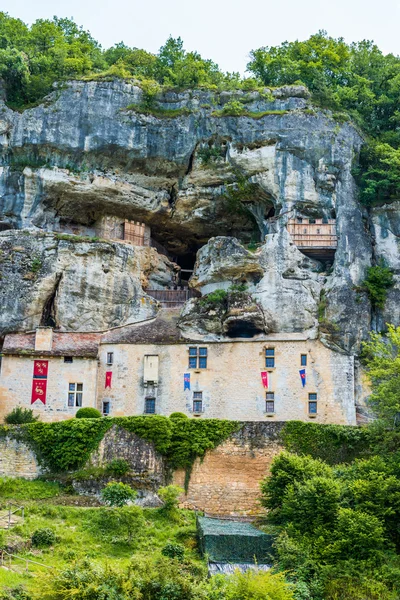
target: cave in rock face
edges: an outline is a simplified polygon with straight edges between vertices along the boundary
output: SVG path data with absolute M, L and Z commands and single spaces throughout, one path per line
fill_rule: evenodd
M 247 321 L 242 321 L 238 320 L 233 323 L 229 324 L 228 329 L 226 332 L 227 337 L 234 338 L 252 338 L 257 335 L 263 333 L 263 331 L 255 325 L 255 323 Z

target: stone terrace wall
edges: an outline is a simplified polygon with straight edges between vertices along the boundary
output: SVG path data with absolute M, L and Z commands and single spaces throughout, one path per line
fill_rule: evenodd
M 282 422 L 246 422 L 240 430 L 215 449 L 207 453 L 203 461 L 197 460 L 192 471 L 187 494 L 181 498 L 182 506 L 203 511 L 208 515 L 223 516 L 251 516 L 259 514 L 263 510 L 259 504 L 260 490 L 260 482 L 269 472 L 272 459 L 283 450 L 279 435 L 284 425 Z M 179 470 L 174 473 L 174 483 L 183 486 L 185 477 L 184 470 Z
M 272 460 L 283 449 L 280 436 L 284 422 L 246 422 L 240 429 L 214 450 L 208 452 L 202 461 L 198 459 L 194 464 L 187 492 L 181 499 L 182 506 L 203 511 L 208 515 L 251 516 L 256 515 L 262 511 L 259 501 L 260 494 L 259 483 L 269 472 Z M 159 487 L 167 484 L 167 474 L 165 462 L 162 456 L 156 452 L 153 445 L 132 433 L 113 427 L 107 432 L 98 449 L 92 456 L 90 461 L 91 465 L 103 465 L 115 458 L 124 458 L 130 465 L 134 476 L 130 483 L 140 491 L 147 490 L 153 492 Z M 16 441 L 9 437 L 0 439 L 0 476 L 17 476 L 32 479 L 40 475 L 41 471 L 34 455 L 27 445 Z M 173 483 L 184 487 L 185 474 L 183 470 L 178 470 L 172 476 Z M 85 486 L 85 493 L 96 493 L 90 490 Z
M 16 441 L 16 440 L 6 436 L 5 438 L 0 438 L 0 476 L 21 477 L 28 479 L 35 479 L 42 473 L 34 454 L 30 448 L 25 443 Z

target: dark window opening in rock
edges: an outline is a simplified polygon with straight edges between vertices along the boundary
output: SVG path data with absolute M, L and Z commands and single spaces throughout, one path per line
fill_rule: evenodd
M 64 363 L 73 363 L 73 357 L 71 356 L 64 356 Z
M 250 322 L 242 321 L 237 322 L 231 323 L 230 322 L 228 331 L 226 333 L 227 336 L 231 338 L 251 338 L 263 332 L 257 327 L 256 327 L 254 323 Z
M 275 207 L 273 206 L 269 207 L 267 207 L 265 211 L 265 219 L 269 219 L 275 216 Z
M 176 257 L 176 263 L 181 267 L 179 284 L 185 287 L 188 285 L 188 282 L 193 273 L 195 262 L 196 262 L 197 248 L 187 253 Z
M 57 327 L 56 316 L 55 303 L 57 292 L 61 279 L 62 275 L 60 274 L 57 278 L 53 291 L 47 299 L 43 307 L 41 320 L 40 325 L 55 328 Z

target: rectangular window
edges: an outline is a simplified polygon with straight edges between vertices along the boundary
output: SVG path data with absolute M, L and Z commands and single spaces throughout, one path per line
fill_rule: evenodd
M 266 348 L 265 351 L 265 363 L 267 368 L 274 368 L 275 366 L 275 349 L 273 348 Z
M 309 401 L 308 405 L 308 410 L 309 414 L 317 414 L 317 402 L 315 401 Z
M 189 369 L 206 369 L 207 367 L 208 349 L 204 347 L 196 348 L 198 347 L 189 347 Z
M 317 399 L 317 393 L 309 393 L 309 400 L 311 400 L 316 401 Z
M 73 363 L 73 357 L 71 356 L 64 356 L 64 363 Z
M 154 398 L 146 398 L 145 401 L 145 413 L 148 414 L 155 414 L 156 410 L 156 399 Z
M 266 413 L 270 413 L 269 414 L 276 412 L 275 411 L 274 392 L 266 392 Z
M 301 354 L 301 366 L 307 366 L 307 355 L 305 354 Z
M 107 352 L 107 365 L 112 365 L 113 363 L 113 356 L 114 356 L 113 352 Z
M 197 391 L 193 393 L 193 412 L 195 413 L 199 413 L 203 412 L 203 405 L 202 392 Z
M 110 414 L 110 403 L 109 401 L 105 401 L 104 403 L 103 401 L 103 415 L 107 416 L 108 415 Z
M 83 391 L 83 383 L 69 383 L 68 394 L 68 407 L 82 407 Z

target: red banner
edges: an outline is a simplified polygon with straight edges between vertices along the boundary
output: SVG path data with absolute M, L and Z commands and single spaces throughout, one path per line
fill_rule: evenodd
M 105 387 L 106 388 L 111 388 L 112 377 L 112 373 L 113 372 L 110 371 L 106 372 Z
M 268 372 L 266 371 L 262 371 L 261 374 L 262 381 L 264 388 L 268 388 Z
M 33 377 L 36 378 L 42 379 L 46 379 L 47 378 L 48 370 L 48 361 L 44 360 L 35 360 L 34 363 Z
M 47 379 L 34 379 L 32 383 L 32 390 L 31 405 L 38 400 L 42 401 L 43 404 L 46 404 Z

